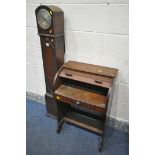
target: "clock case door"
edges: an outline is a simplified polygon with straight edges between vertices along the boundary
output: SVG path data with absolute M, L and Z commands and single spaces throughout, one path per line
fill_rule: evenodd
M 64 40 L 64 16 L 63 12 L 59 7 L 53 6 L 44 6 L 42 5 L 35 9 L 36 17 L 36 22 L 37 20 L 37 15 L 39 10 L 42 9 L 46 9 L 51 14 L 52 18 L 52 20 L 50 28 L 46 29 L 47 30 L 41 28 L 37 21 L 38 35 L 40 36 L 40 40 L 42 52 L 42 56 L 44 68 L 45 81 L 46 85 L 46 92 L 45 97 L 47 113 L 49 115 L 57 116 L 57 107 L 55 102 L 53 98 L 53 83 L 54 77 L 56 73 L 61 66 L 64 62 L 65 43 Z

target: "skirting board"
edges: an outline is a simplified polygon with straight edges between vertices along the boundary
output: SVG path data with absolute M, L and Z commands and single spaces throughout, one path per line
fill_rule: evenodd
M 108 125 L 111 127 L 124 132 L 129 132 L 129 124 L 126 122 L 115 119 L 117 118 L 111 117 L 110 117 Z M 38 94 L 36 94 L 32 92 L 26 92 L 26 98 L 37 102 L 40 103 L 45 104 L 45 100 L 44 96 L 42 96 Z

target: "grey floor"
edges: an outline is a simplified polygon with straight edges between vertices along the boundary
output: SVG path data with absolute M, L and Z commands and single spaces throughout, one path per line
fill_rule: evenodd
M 98 144 L 100 139 L 99 136 L 79 128 L 66 124 L 64 124 L 64 125 L 60 133 L 61 134 L 56 134 L 57 121 L 54 119 L 45 116 L 46 110 L 45 104 L 41 104 L 27 99 L 26 104 L 26 114 L 27 132 L 26 141 L 27 145 L 26 152 L 27 150 L 27 155 L 128 155 L 129 153 L 129 137 L 128 133 L 123 132 L 116 130 L 110 127 L 106 136 L 106 141 L 104 147 L 103 152 L 98 152 Z

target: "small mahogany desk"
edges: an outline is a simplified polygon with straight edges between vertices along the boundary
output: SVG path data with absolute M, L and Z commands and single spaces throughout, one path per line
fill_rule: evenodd
M 95 65 L 82 63 L 73 61 L 69 61 L 63 65 L 59 70 L 55 76 L 54 83 L 54 97 L 56 101 L 57 105 L 58 113 L 58 124 L 57 133 L 59 133 L 61 129 L 64 122 L 68 122 L 69 123 L 96 133 L 101 135 L 101 142 L 99 146 L 99 151 L 101 151 L 103 146 L 103 140 L 105 131 L 107 126 L 108 120 L 110 113 L 112 97 L 113 87 L 118 70 L 113 68 L 103 67 Z

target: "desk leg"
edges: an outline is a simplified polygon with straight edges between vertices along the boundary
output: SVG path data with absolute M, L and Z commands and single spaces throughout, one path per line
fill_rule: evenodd
M 58 120 L 57 129 L 57 133 L 60 133 L 61 130 L 64 122 L 63 119 L 63 113 L 61 107 L 61 103 L 57 101 L 57 112 Z
M 106 130 L 106 125 L 107 121 L 105 121 L 106 118 L 104 116 L 103 124 L 103 128 L 104 126 L 103 132 L 101 136 L 101 142 L 99 144 L 99 152 L 102 152 L 103 150 L 104 141 L 105 137 L 104 139 Z
M 102 152 L 103 148 L 104 137 L 104 133 L 103 133 L 101 138 L 101 142 L 99 144 L 99 152 Z
M 62 128 L 64 121 L 62 120 L 60 121 L 58 121 L 57 133 L 59 134 Z

